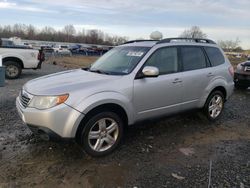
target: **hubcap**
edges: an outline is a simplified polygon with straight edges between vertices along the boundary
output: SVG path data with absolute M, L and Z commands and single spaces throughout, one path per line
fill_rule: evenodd
M 9 77 L 13 77 L 17 75 L 18 73 L 18 68 L 17 67 L 13 65 L 10 65 L 6 67 L 6 72 Z
M 89 146 L 95 151 L 100 152 L 102 152 L 107 150 L 113 146 L 116 142 L 117 138 L 118 138 L 119 130 L 117 122 L 113 119 L 109 118 L 102 118 L 95 123 L 90 130 L 88 137 Z
M 219 95 L 215 95 L 211 100 L 209 104 L 209 111 L 210 117 L 215 118 L 219 116 L 222 110 L 223 106 L 223 98 Z

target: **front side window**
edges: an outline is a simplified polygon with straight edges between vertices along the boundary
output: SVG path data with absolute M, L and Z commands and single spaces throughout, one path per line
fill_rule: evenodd
M 122 47 L 118 47 L 114 48 L 106 53 L 101 57 L 91 66 L 90 71 L 102 72 L 104 73 L 116 75 L 124 75 L 129 74 L 133 70 L 148 51 L 151 48 L 147 47 L 140 47 L 124 46 L 120 46 Z
M 181 49 L 182 61 L 183 71 L 195 70 L 205 68 L 207 67 L 206 58 L 203 51 L 200 47 L 191 47 L 187 46 L 189 47 L 182 47 Z
M 205 47 L 205 50 L 211 63 L 213 66 L 217 66 L 223 64 L 225 61 L 224 57 L 219 49 L 214 47 Z
M 153 66 L 158 68 L 159 70 L 160 75 L 165 74 L 176 73 L 178 70 L 178 51 L 176 47 L 169 47 L 165 48 L 161 48 L 159 49 L 155 52 L 153 54 L 147 61 L 144 66 Z

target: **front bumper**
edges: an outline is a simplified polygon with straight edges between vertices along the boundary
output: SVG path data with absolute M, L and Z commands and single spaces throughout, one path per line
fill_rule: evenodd
M 234 78 L 234 80 L 235 84 L 243 86 L 250 86 L 250 74 L 243 74 L 235 73 Z
M 56 140 L 61 139 L 67 139 L 74 138 L 76 134 L 77 129 L 84 115 L 76 110 L 65 104 L 61 104 L 55 107 L 48 109 L 44 110 L 40 110 L 33 108 L 28 108 L 30 107 L 25 108 L 21 105 L 19 97 L 17 97 L 16 100 L 16 105 L 18 113 L 25 124 L 29 126 L 32 131 L 36 134 L 42 135 L 45 138 Z

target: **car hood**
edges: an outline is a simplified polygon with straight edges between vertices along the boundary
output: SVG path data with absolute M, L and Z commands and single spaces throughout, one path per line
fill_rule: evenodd
M 45 76 L 32 80 L 28 82 L 24 85 L 24 89 L 28 92 L 34 95 L 59 95 L 69 93 L 83 89 L 86 90 L 86 88 L 93 87 L 97 88 L 96 87 L 100 85 L 104 85 L 108 84 L 113 81 L 118 79 L 118 78 L 122 76 L 116 76 L 100 74 L 79 69 L 75 70 L 65 71 Z
M 242 63 L 243 66 L 250 66 L 250 61 L 245 61 L 247 62 Z

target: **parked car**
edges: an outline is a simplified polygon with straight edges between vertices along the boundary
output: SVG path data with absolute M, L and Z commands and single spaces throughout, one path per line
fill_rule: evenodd
M 75 46 L 70 46 L 69 50 L 70 50 L 72 54 L 81 55 L 87 55 L 87 53 L 85 49 L 82 45 L 73 45 Z
M 16 105 L 21 118 L 31 129 L 35 133 L 47 139 L 59 138 L 64 139 L 75 139 L 85 150 L 89 154 L 93 156 L 103 156 L 113 151 L 120 143 L 125 127 L 145 120 L 174 114 L 193 109 L 202 109 L 207 118 L 212 121 L 218 120 L 223 110 L 224 104 L 234 91 L 233 75 L 234 71 L 229 61 L 221 49 L 213 41 L 206 39 L 175 39 L 164 39 L 160 41 L 133 41 L 114 48 L 98 59 L 90 68 L 65 71 L 46 76 L 30 81 L 24 85 L 16 101 Z
M 235 87 L 239 89 L 248 89 L 246 88 L 250 87 L 250 59 L 249 57 L 248 61 L 238 64 L 235 72 L 234 77 Z
M 22 45 L 18 44 L 18 45 L 14 43 L 15 42 L 9 39 L 3 38 L 1 38 L 1 47 L 10 48 L 16 48 L 27 49 L 31 49 L 33 48 L 29 46 L 24 44 Z
M 4 39 L 0 39 L 0 54 L 2 57 L 3 64 L 6 68 L 5 74 L 6 78 L 11 79 L 15 79 L 19 77 L 21 75 L 22 69 L 39 69 L 42 62 L 43 60 L 44 62 L 42 51 L 35 50 L 29 47 L 25 46 L 15 45 L 12 40 Z
M 53 48 L 55 55 L 66 55 L 71 56 L 72 54 L 68 48 L 68 46 L 64 45 L 57 45 L 53 47 Z
M 42 45 L 41 48 L 43 48 L 44 52 L 44 53 L 49 54 L 50 54 L 54 53 L 54 49 L 50 46 L 46 45 Z

